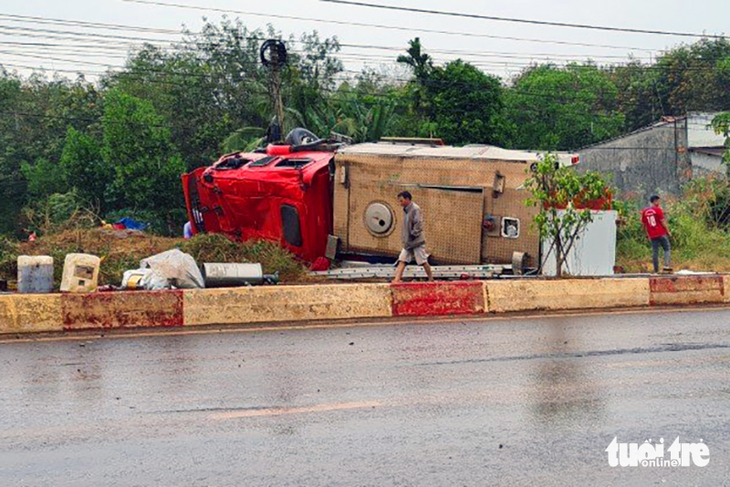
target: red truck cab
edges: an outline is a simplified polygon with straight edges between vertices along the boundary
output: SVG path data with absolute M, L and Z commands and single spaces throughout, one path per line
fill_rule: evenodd
M 264 239 L 278 242 L 304 261 L 311 262 L 325 255 L 328 237 L 332 232 L 332 180 L 334 172 L 334 151 L 320 150 L 290 152 L 281 146 L 270 146 L 266 152 L 243 153 L 239 152 L 222 156 L 213 166 L 195 170 L 182 176 L 187 210 L 193 233 L 223 233 L 239 241 Z

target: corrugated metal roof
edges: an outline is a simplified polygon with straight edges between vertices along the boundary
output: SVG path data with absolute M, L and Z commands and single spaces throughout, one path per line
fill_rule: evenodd
M 478 146 L 454 147 L 450 146 L 436 147 L 387 143 L 364 143 L 347 147 L 338 151 L 339 154 L 366 155 L 378 155 L 399 157 L 426 158 L 471 159 L 532 163 L 540 159 L 540 153 L 513 150 L 509 150 L 493 146 Z

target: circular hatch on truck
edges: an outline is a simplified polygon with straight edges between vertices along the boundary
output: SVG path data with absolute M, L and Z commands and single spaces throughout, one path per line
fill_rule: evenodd
M 365 214 L 365 224 L 368 230 L 375 236 L 387 236 L 394 226 L 394 218 L 393 213 L 389 206 L 383 203 L 377 202 L 370 204 L 367 208 Z

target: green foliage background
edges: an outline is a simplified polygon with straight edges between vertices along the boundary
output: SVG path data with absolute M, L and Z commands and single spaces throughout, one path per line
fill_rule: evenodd
M 179 173 L 212 163 L 223 152 L 252 149 L 260 142 L 273 114 L 268 88 L 269 72 L 258 62 L 261 40 L 274 37 L 297 42 L 288 65 L 282 72 L 282 89 L 287 117 L 286 130 L 302 125 L 323 137 L 334 131 L 353 137 L 357 142 L 377 140 L 384 136 L 441 137 L 451 144 L 488 144 L 541 151 L 573 150 L 649 124 L 666 115 L 682 115 L 690 111 L 721 111 L 730 109 L 730 43 L 723 39 L 705 39 L 667 51 L 650 65 L 631 59 L 615 65 L 599 66 L 589 60 L 560 67 L 549 64 L 531 65 L 512 79 L 499 79 L 460 59 L 437 66 L 419 39 L 412 40 L 394 60 L 409 75 L 399 77 L 373 69 L 351 76 L 336 56 L 341 46 L 337 38 L 321 39 L 316 32 L 287 37 L 273 28 L 252 30 L 236 19 L 206 24 L 200 33 L 188 33 L 183 42 L 165 50 L 147 44 L 129 53 L 125 69 L 109 72 L 96 81 L 34 75 L 26 78 L 0 67 L 0 230 L 0 235 L 22 237 L 39 228 L 38 218 L 61 219 L 71 208 L 83 208 L 107 220 L 129 215 L 151 222 L 158 233 L 178 235 L 185 219 Z M 719 121 L 716 129 L 727 134 L 727 121 Z

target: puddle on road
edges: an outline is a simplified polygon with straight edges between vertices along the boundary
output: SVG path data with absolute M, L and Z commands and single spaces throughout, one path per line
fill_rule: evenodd
M 562 423 L 572 423 L 578 420 L 595 420 L 602 416 L 605 408 L 605 398 L 600 386 L 585 368 L 585 361 L 574 359 L 585 355 L 577 352 L 581 347 L 580 338 L 560 321 L 556 321 L 550 328 L 550 333 L 540 345 L 543 359 L 535 361 L 530 393 L 531 413 L 534 420 L 540 425 L 549 426 Z
M 372 401 L 368 402 L 335 403 L 289 408 L 278 408 L 250 409 L 214 414 L 211 418 L 221 420 L 242 418 L 299 414 L 306 414 L 326 412 L 348 410 L 374 408 L 381 405 L 381 402 Z

